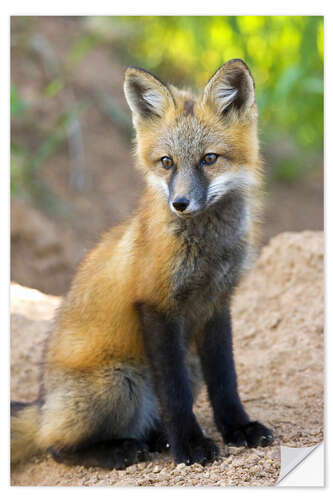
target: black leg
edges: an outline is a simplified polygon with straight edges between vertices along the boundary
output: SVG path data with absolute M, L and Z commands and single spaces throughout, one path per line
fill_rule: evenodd
M 193 401 L 189 378 L 185 362 L 185 355 L 183 341 L 183 325 L 181 319 L 167 317 L 149 306 L 140 305 L 139 309 L 142 322 L 145 347 L 151 366 L 155 385 L 161 407 L 162 417 L 175 461 L 179 463 L 185 463 L 189 465 L 196 462 L 204 464 L 218 457 L 218 449 L 213 441 L 205 437 L 192 411 Z
M 231 318 L 229 308 L 225 308 L 224 310 L 214 315 L 206 324 L 199 348 L 204 376 L 207 384 L 209 395 L 212 405 L 216 424 L 223 437 L 226 444 L 237 446 L 245 446 L 252 447 L 269 445 L 273 440 L 273 433 L 263 425 L 258 422 L 250 422 L 249 418 L 243 407 L 238 394 L 237 385 L 237 377 L 233 358 Z

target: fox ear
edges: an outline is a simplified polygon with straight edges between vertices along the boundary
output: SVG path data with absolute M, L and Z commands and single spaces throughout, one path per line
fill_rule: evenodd
M 246 63 L 240 59 L 234 59 L 227 62 L 218 69 L 208 82 L 204 90 L 202 99 L 203 103 L 211 106 L 221 115 L 225 115 L 234 109 L 239 115 L 249 110 L 255 102 L 254 80 Z
M 158 117 L 162 117 L 165 111 L 169 105 L 173 105 L 173 98 L 167 86 L 151 74 L 140 68 L 128 67 L 125 74 L 124 91 L 129 106 L 134 115 L 141 118 Z

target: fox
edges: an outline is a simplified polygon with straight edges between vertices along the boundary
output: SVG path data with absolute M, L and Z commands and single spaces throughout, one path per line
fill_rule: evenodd
M 38 398 L 31 403 L 11 402 L 11 462 L 15 465 L 39 453 L 50 453 L 58 463 L 120 469 L 149 458 L 153 452 L 170 452 L 175 463 L 206 465 L 219 459 L 220 451 L 216 443 L 204 433 L 196 418 L 193 407 L 201 387 L 206 386 L 216 426 L 226 445 L 250 447 L 269 446 L 274 440 L 273 431 L 258 421 L 250 419 L 239 397 L 236 369 L 233 355 L 231 302 L 235 289 L 255 260 L 259 249 L 263 183 L 263 163 L 259 149 L 257 125 L 258 115 L 253 77 L 247 64 L 242 59 L 232 59 L 218 68 L 200 94 L 165 83 L 146 70 L 130 66 L 125 71 L 124 91 L 136 131 L 135 146 L 136 166 L 142 173 L 147 184 L 134 215 L 105 233 L 99 242 L 84 258 L 58 311 L 45 350 L 42 381 Z

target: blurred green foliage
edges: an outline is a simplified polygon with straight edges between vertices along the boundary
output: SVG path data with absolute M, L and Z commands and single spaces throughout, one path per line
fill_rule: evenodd
M 66 214 L 66 207 L 62 204 L 60 204 L 54 194 L 38 174 L 39 169 L 52 154 L 59 149 L 66 139 L 66 128 L 71 119 L 71 112 L 66 112 L 60 114 L 56 122 L 32 155 L 25 147 L 13 140 L 11 142 L 11 193 L 23 197 L 28 194 L 36 200 L 40 205 L 49 209 L 49 210 L 62 215 Z M 29 111 L 29 106 L 21 99 L 15 86 L 11 84 L 10 109 L 11 119 L 23 118 Z
M 15 116 L 19 116 L 25 110 L 26 106 L 25 102 L 20 98 L 16 89 L 14 85 L 12 85 L 10 91 L 10 113 L 12 117 Z
M 17 188 L 17 180 L 20 175 L 20 168 L 23 158 L 27 155 L 26 149 L 11 140 L 11 192 L 16 194 Z M 26 104 L 20 97 L 15 86 L 11 84 L 10 95 L 10 110 L 11 120 L 15 117 L 19 117 L 23 113 L 26 108 Z
M 122 27 L 127 34 L 126 41 L 122 39 L 114 42 L 118 52 L 129 64 L 141 66 L 166 80 L 201 88 L 217 68 L 226 61 L 233 58 L 242 58 L 247 62 L 255 78 L 260 116 L 261 139 L 264 147 L 274 164 L 273 174 L 289 181 L 321 163 L 323 146 L 323 81 L 324 31 L 323 16 L 207 16 L 203 17 L 187 16 L 156 16 L 134 17 L 116 17 L 92 18 L 93 24 L 105 33 Z

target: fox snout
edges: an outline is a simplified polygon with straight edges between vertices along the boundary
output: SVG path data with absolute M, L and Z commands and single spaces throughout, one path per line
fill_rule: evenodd
M 198 200 L 192 197 L 180 196 L 176 197 L 169 202 L 169 206 L 172 212 L 173 212 L 179 216 L 193 216 L 198 214 L 203 211 L 206 206 L 205 199 Z
M 170 180 L 168 188 L 169 188 L 169 206 L 172 212 L 176 213 L 179 216 L 190 215 L 194 215 L 200 212 L 205 208 L 207 195 L 207 189 L 206 184 L 200 176 L 195 174 L 193 171 L 185 172 L 175 172 Z

